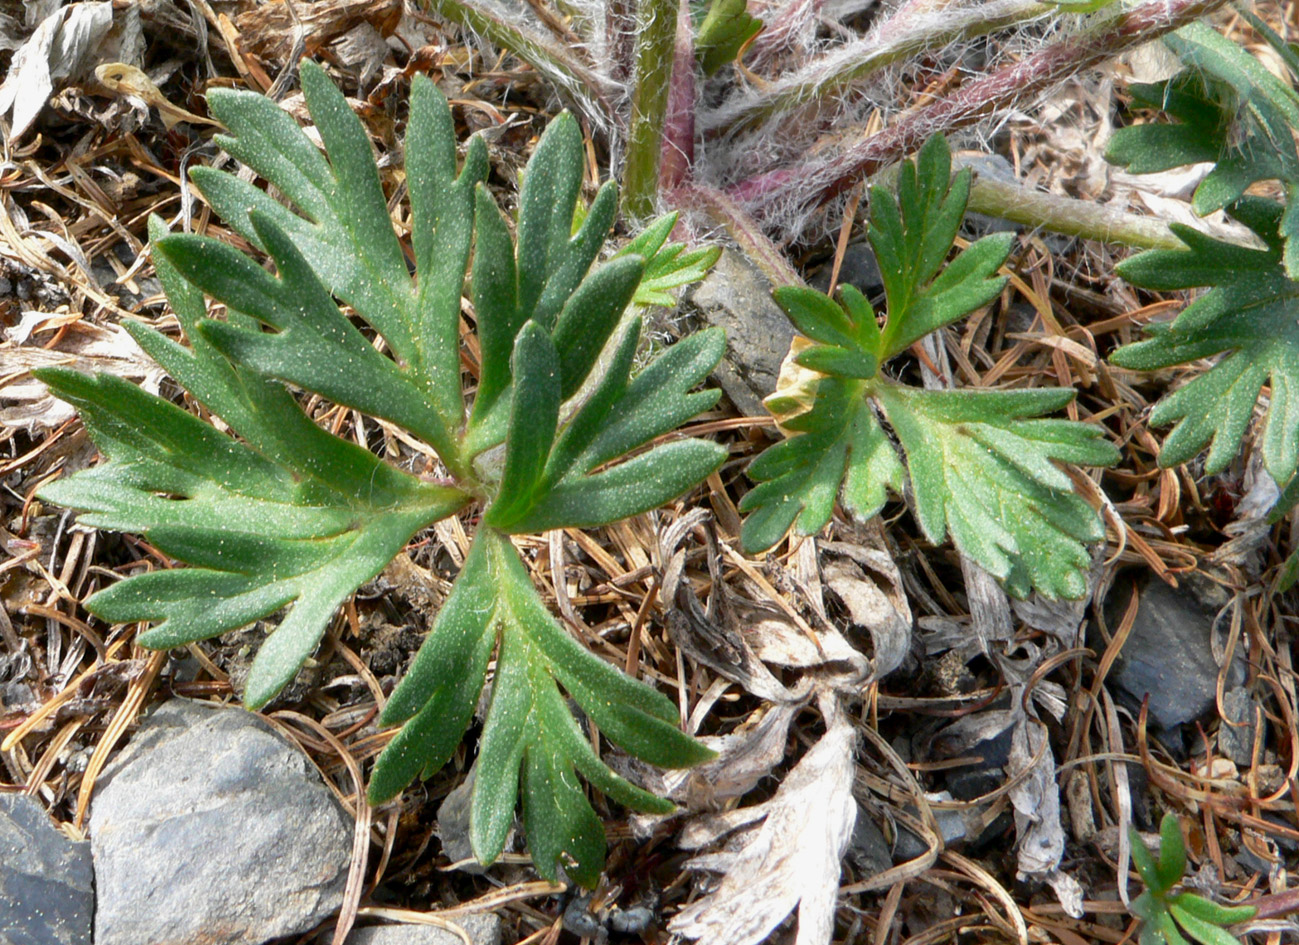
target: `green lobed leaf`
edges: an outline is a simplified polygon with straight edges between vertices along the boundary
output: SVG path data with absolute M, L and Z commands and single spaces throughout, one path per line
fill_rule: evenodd
M 38 373 L 56 395 L 75 406 L 108 462 L 42 489 L 44 499 L 84 511 L 80 521 L 92 526 L 143 533 L 161 551 L 194 567 L 140 574 L 107 587 L 86 601 L 87 609 L 109 622 L 157 621 L 138 641 L 149 647 L 168 648 L 238 629 L 290 605 L 290 610 L 259 651 L 245 686 L 245 703 L 256 708 L 269 700 L 288 682 L 314 650 L 335 610 L 362 584 L 376 575 L 421 527 L 455 512 L 469 500 L 461 491 L 428 484 L 392 469 L 355 446 L 323 432 L 310 440 L 313 449 L 324 452 L 315 467 L 347 470 L 337 485 L 301 474 L 311 467 L 301 462 L 297 469 L 277 464 L 177 407 L 107 374 L 92 378 L 61 368 Z M 290 400 L 278 401 L 285 430 L 301 427 L 300 409 Z M 374 480 L 373 494 L 358 494 L 359 467 L 368 461 Z M 217 395 L 211 407 L 220 416 L 223 397 Z M 268 413 L 261 420 L 271 426 L 278 418 Z
M 530 320 L 550 334 L 562 362 L 562 396 L 566 399 L 578 390 L 642 280 L 645 260 L 634 254 L 620 254 L 594 271 L 590 271 L 612 227 L 618 199 L 616 183 L 603 185 L 574 233 L 584 166 L 581 132 L 571 114 L 563 113 L 548 126 L 527 166 L 520 200 L 517 251 L 511 242 L 508 228 L 485 187 L 477 195 L 477 228 L 473 269 L 473 294 L 481 351 L 480 380 L 465 439 L 465 450 L 471 457 L 496 446 L 504 439 L 509 400 L 510 360 L 517 334 Z
M 1299 322 L 1292 316 L 1299 285 L 1284 273 L 1277 236 L 1280 209 L 1266 201 L 1247 198 L 1232 209 L 1233 216 L 1249 220 L 1272 245 L 1264 251 L 1231 246 L 1180 226 L 1174 230 L 1187 245 L 1185 251 L 1159 250 L 1139 254 L 1118 266 L 1119 275 L 1135 285 L 1159 289 L 1212 287 L 1191 304 L 1169 325 L 1153 328 L 1146 339 L 1122 347 L 1110 357 L 1117 366 L 1149 371 L 1222 355 L 1212 368 L 1163 398 L 1150 415 L 1153 426 L 1173 425 L 1159 455 L 1160 466 L 1169 467 L 1188 461 L 1207 446 L 1206 473 L 1223 471 L 1238 453 L 1265 384 L 1271 391 L 1258 437 L 1264 463 L 1279 485 L 1291 480 L 1299 463 Z
M 1056 462 L 1109 466 L 1119 457 L 1098 426 L 1036 418 L 1067 405 L 1074 393 L 1066 390 L 926 392 L 903 387 L 881 374 L 880 365 L 919 339 L 993 300 L 1006 282 L 995 274 L 1007 257 L 1013 237 L 1002 233 L 979 241 L 946 263 L 966 208 L 970 182 L 968 170 L 953 176 L 947 142 L 937 135 L 899 169 L 896 197 L 878 186 L 872 193 L 870 239 L 883 272 L 889 313 L 882 331 L 870 304 L 855 288 L 843 287 L 839 302 L 805 287 L 778 287 L 772 297 L 811 344 L 794 355 L 794 363 L 823 375 L 815 384 L 810 408 L 782 425 L 791 436 L 753 461 L 748 474 L 758 484 L 743 498 L 739 510 L 750 513 L 742 528 L 742 546 L 752 553 L 772 547 L 792 528 L 797 535 L 813 534 L 828 523 L 840 493 L 848 513 L 863 520 L 879 512 L 890 489 L 901 495 L 908 473 L 915 510 L 926 536 L 939 543 L 950 534 L 959 549 L 1002 580 L 1017 597 L 1036 590 L 1048 597 L 1080 597 L 1085 591 L 1085 573 L 1091 562 L 1084 544 L 1105 536 L 1097 513 L 1073 493 L 1071 482 Z M 904 449 L 905 468 L 870 403 L 878 404 Z
M 561 380 L 559 356 L 549 334 L 537 324 L 529 322 L 520 332 L 515 342 L 513 362 L 514 383 L 503 474 L 497 495 L 486 514 L 485 523 L 494 525 L 511 520 L 511 515 L 529 507 L 535 501 L 547 460 L 556 435 L 561 399 Z
M 901 496 L 905 473 L 896 453 L 863 396 L 859 385 L 836 378 L 820 380 L 811 410 L 785 425 L 796 434 L 764 452 L 749 468 L 749 477 L 759 484 L 742 498 L 739 509 L 750 514 L 742 525 L 741 546 L 752 554 L 769 548 L 779 542 L 792 527 L 797 535 L 814 535 L 828 523 L 842 486 L 845 507 L 856 519 L 864 521 L 880 511 L 890 489 Z
M 1063 420 L 1031 419 L 1066 405 L 1073 397 L 1072 390 L 989 391 L 921 391 L 892 385 L 878 389 L 879 401 L 906 454 L 917 520 L 928 538 L 937 544 L 950 534 L 958 549 L 1004 582 L 1011 595 L 1024 598 L 1033 589 L 1049 599 L 1082 597 L 1091 560 L 1085 544 L 1103 539 L 1105 532 L 1097 512 L 1071 491 L 1069 479 L 1053 464 L 1057 461 L 1094 466 L 1113 465 L 1120 457 L 1099 426 Z
M 1148 123 L 1117 130 L 1107 148 L 1107 158 L 1139 174 L 1202 162 L 1214 162 L 1215 166 L 1197 187 L 1191 204 L 1200 216 L 1231 206 L 1257 181 L 1279 180 L 1285 191 L 1285 212 L 1280 223 L 1285 271 L 1292 277 L 1299 276 L 1299 243 L 1291 239 L 1299 230 L 1299 207 L 1294 203 L 1295 187 L 1299 182 L 1299 157 L 1291 129 L 1299 125 L 1299 96 L 1287 83 L 1271 73 L 1247 48 L 1231 41 L 1203 23 L 1194 23 L 1164 38 L 1164 42 L 1189 67 L 1166 82 L 1132 87 L 1135 106 L 1162 110 L 1176 120 L 1172 124 Z M 1263 22 L 1246 10 L 1244 14 L 1277 50 L 1289 49 Z M 1282 52 L 1280 57 L 1297 80 L 1295 54 Z
M 677 708 L 664 696 L 604 663 L 573 640 L 543 606 L 508 538 L 489 528 L 482 528 L 447 601 L 409 672 L 395 691 L 382 719 L 385 724 L 412 719 L 380 756 L 370 784 L 370 801 L 378 804 L 399 792 L 413 777 L 431 775 L 446 762 L 470 722 L 492 650 L 496 649 L 496 670 L 482 733 L 471 806 L 471 840 L 479 861 L 489 865 L 499 856 L 514 818 L 516 798 L 522 795 L 524 823 L 536 868 L 543 877 L 555 880 L 559 864 L 583 885 L 594 886 L 604 865 L 603 827 L 580 788 L 578 773 L 619 802 L 639 810 L 667 813 L 673 806 L 624 780 L 599 760 L 565 702 L 561 686 L 611 741 L 658 765 L 683 768 L 713 755 L 676 728 Z
M 418 276 L 413 283 L 390 221 L 369 141 L 358 119 L 318 65 L 304 60 L 301 71 L 304 95 L 327 150 L 325 157 L 279 106 L 261 94 L 216 88 L 209 95 L 209 108 L 232 132 L 218 137 L 218 144 L 289 197 L 301 215 L 281 205 L 263 191 L 227 172 L 197 167 L 191 175 L 209 203 L 236 232 L 260 248 L 265 248 L 251 217 L 254 212 L 272 220 L 285 232 L 324 284 L 379 331 L 414 384 L 420 387 L 447 429 L 456 430 L 464 419 L 459 370 L 459 302 L 472 233 L 475 183 L 484 179 L 488 170 L 485 146 L 479 137 L 471 138 L 461 173 L 456 176 L 454 127 L 446 100 L 424 75 L 413 79 L 407 150 L 407 181 L 412 203 L 412 233 Z
M 667 238 L 676 224 L 678 213 L 674 211 L 657 219 L 620 250 L 617 256 L 638 255 L 646 260 L 644 273 L 633 298 L 633 304 L 644 307 L 650 306 L 673 307 L 677 302 L 669 290 L 691 284 L 703 278 L 721 256 L 721 246 L 707 246 L 689 250 L 681 244 L 667 242 Z
M 943 136 L 933 136 L 923 147 L 915 162 L 905 161 L 900 166 L 896 196 L 879 186 L 872 188 L 868 237 L 881 268 L 889 310 L 879 351 L 881 361 L 894 356 L 925 335 L 970 313 L 997 297 L 1006 279 L 995 276 L 1013 244 L 1013 234 L 995 234 L 981 239 L 966 250 L 937 279 L 962 222 L 968 200 L 971 175 L 968 167 L 952 177 L 949 148 Z
M 381 355 L 340 311 L 329 292 L 287 234 L 270 218 L 254 212 L 250 220 L 280 271 L 278 280 L 242 253 L 214 239 L 189 235 L 164 237 L 154 247 L 184 279 L 217 300 L 277 330 L 272 332 L 206 319 L 195 330 L 229 359 L 266 376 L 284 380 L 365 412 L 391 420 L 426 439 L 451 466 L 457 455 L 450 432 L 408 371 Z
M 425 79 L 415 80 L 407 147 L 417 281 L 410 282 L 363 128 L 321 70 L 306 63 L 302 83 L 328 154 L 322 156 L 276 106 L 256 97 L 213 93 L 235 137 L 222 140 L 291 200 L 303 217 L 235 178 L 213 172 L 197 174 L 210 200 L 235 216 L 234 226 L 272 257 L 276 275 L 217 240 L 167 235 L 160 220 L 149 221 L 159 274 L 190 344 L 186 348 L 141 325 L 129 330 L 234 436 L 117 378 L 51 369 L 38 374 L 77 408 L 108 462 L 47 487 L 42 496 L 85 510 L 85 523 L 144 533 L 160 552 L 191 566 L 141 574 L 106 588 L 87 603 L 104 620 L 157 622 L 139 641 L 164 648 L 234 629 L 288 608 L 254 661 L 245 699 L 260 706 L 285 685 L 311 652 L 339 605 L 387 564 L 416 531 L 478 499 L 489 503 L 470 554 L 420 653 L 383 713 L 384 724 L 405 724 L 381 757 L 368 793 L 380 801 L 445 764 L 472 720 L 493 654 L 497 665 L 482 739 L 471 834 L 481 859 L 498 855 L 522 790 L 524 819 L 540 873 L 554 879 L 559 866 L 593 886 L 603 864 L 604 834 L 576 775 L 625 805 L 662 813 L 672 806 L 617 776 L 601 762 L 568 707 L 570 698 L 615 743 L 652 764 L 685 767 L 712 755 L 678 730 L 672 702 L 587 653 L 548 614 L 499 524 L 541 529 L 608 522 L 663 504 L 697 484 L 722 463 L 725 448 L 693 439 L 665 442 L 626 458 L 717 401 L 718 391 L 694 391 L 719 361 L 726 341 L 720 331 L 706 331 L 672 346 L 631 379 L 641 322 L 633 317 L 613 345 L 608 369 L 584 386 L 646 280 L 645 256 L 630 251 L 589 272 L 612 224 L 617 190 L 607 184 L 575 227 L 582 172 L 581 135 L 570 116 L 553 123 L 528 166 L 516 253 L 507 225 L 480 182 L 486 172 L 482 143 L 471 144 L 465 169 L 457 176 L 451 112 Z M 284 381 L 392 422 L 433 445 L 461 488 L 430 484 L 319 428 L 300 408 Z M 479 214 L 472 295 L 481 356 L 478 396 L 467 424 L 460 380 L 460 303 L 475 211 Z M 658 267 L 651 298 L 702 274 L 713 255 L 664 245 L 671 221 L 640 241 Z M 338 298 L 384 337 L 391 359 L 342 312 Z M 499 444 L 500 475 L 484 475 L 471 460 Z M 204 292 L 227 306 L 224 321 L 206 317 Z M 576 402 L 561 422 L 561 401 Z
M 488 511 L 486 522 L 506 532 L 540 531 L 563 526 L 594 527 L 658 507 L 685 492 L 716 470 L 727 456 L 724 446 L 692 438 L 663 444 L 608 468 L 596 470 L 670 431 L 717 401 L 718 391 L 689 392 L 716 366 L 724 347 L 724 334 L 714 331 L 701 332 L 674 345 L 658 356 L 634 381 L 628 379 L 640 331 L 640 319 L 635 319 L 619 343 L 603 376 L 582 406 L 555 436 L 554 415 L 558 409 L 560 365 L 551 345 L 528 341 L 530 353 L 516 350 L 516 363 L 528 367 L 516 382 L 515 403 L 500 495 Z M 550 338 L 540 327 L 530 323 L 520 334 L 520 340 Z M 526 468 L 518 457 L 524 444 L 529 444 Z

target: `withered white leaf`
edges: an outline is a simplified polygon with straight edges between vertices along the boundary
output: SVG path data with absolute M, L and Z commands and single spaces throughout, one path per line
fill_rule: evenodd
M 32 35 L 14 54 L 4 83 L 0 85 L 0 117 L 12 110 L 10 140 L 17 141 L 27 131 L 47 102 L 55 86 L 83 71 L 91 62 L 95 51 L 112 26 L 112 2 L 76 2 L 55 11 L 40 24 Z
M 743 850 L 737 853 L 716 891 L 689 905 L 670 922 L 669 931 L 712 945 L 756 945 L 764 940 L 796 906 L 799 912 L 796 945 L 822 945 L 832 939 L 842 858 L 855 825 L 857 807 L 852 795 L 855 735 L 850 722 L 837 707 L 831 709 L 826 733 L 785 778 L 775 796 L 765 803 L 766 819 Z

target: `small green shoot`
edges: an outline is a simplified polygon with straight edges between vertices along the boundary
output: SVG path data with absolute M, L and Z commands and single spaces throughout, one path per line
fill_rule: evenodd
M 1201 945 L 1242 945 L 1225 927 L 1252 919 L 1258 910 L 1252 906 L 1224 906 L 1189 891 L 1173 892 L 1184 876 L 1187 863 L 1178 817 L 1171 810 L 1163 818 L 1160 829 L 1160 848 L 1157 861 L 1150 853 L 1134 827 L 1129 833 L 1133 862 L 1146 887 L 1145 891 L 1130 903 L 1130 910 L 1142 923 L 1139 939 L 1140 945 L 1188 945 L 1188 937 Z

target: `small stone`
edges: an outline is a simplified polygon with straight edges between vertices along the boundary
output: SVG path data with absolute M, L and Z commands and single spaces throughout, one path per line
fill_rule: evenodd
M 884 287 L 883 279 L 877 260 L 869 243 L 862 241 L 849 243 L 846 247 L 838 276 L 838 285 L 852 285 L 870 299 L 882 294 Z M 827 291 L 833 270 L 833 257 L 831 257 L 809 282 L 811 286 L 821 292 Z
M 269 939 L 306 932 L 340 908 L 349 864 L 353 827 L 306 757 L 253 713 L 174 698 L 152 714 L 119 759 L 101 776 L 91 809 L 90 826 L 98 899 L 95 921 L 95 945 L 259 945 Z
M 964 841 L 968 834 L 968 826 L 964 815 L 958 810 L 942 807 L 933 807 L 932 812 L 945 846 L 950 847 Z M 916 858 L 927 852 L 929 848 L 926 842 L 906 827 L 899 824 L 894 842 L 892 854 L 893 862 L 899 864 Z M 926 794 L 927 799 L 932 802 L 950 802 L 954 799 L 948 791 Z M 919 818 L 919 811 L 913 807 L 908 810 L 914 816 Z
M 34 798 L 26 795 L 0 794 L 0 943 L 7 945 L 90 945 L 94 899 L 90 844 L 71 841 L 54 827 L 44 809 Z
M 688 293 L 689 302 L 707 325 L 724 327 L 727 334 L 727 352 L 713 377 L 740 411 L 749 416 L 767 416 L 761 401 L 775 390 L 781 364 L 788 352 L 796 330 L 771 297 L 771 285 L 763 273 L 742 254 L 727 249 L 705 279 Z
M 437 926 L 409 924 L 376 926 L 353 930 L 346 940 L 346 945 L 463 945 L 463 939 L 453 931 Z M 500 918 L 492 914 L 478 914 L 452 918 L 447 920 L 462 928 L 474 945 L 500 945 L 502 936 Z
M 1149 695 L 1149 718 L 1154 728 L 1165 732 L 1202 718 L 1214 707 L 1219 669 L 1213 655 L 1211 637 L 1216 616 L 1227 601 L 1224 593 L 1209 581 L 1186 580 L 1180 589 L 1146 576 L 1138 585 L 1140 600 L 1133 627 L 1108 677 L 1119 699 L 1133 711 L 1139 711 L 1142 700 Z M 1115 632 L 1131 598 L 1131 582 L 1120 576 L 1105 603 L 1104 612 L 1110 632 Z M 1227 674 L 1227 689 L 1243 684 L 1244 664 L 1237 662 Z M 1104 650 L 1104 644 L 1095 633 L 1092 647 Z
M 436 831 L 443 846 L 443 852 L 453 863 L 460 864 L 458 868 L 470 873 L 481 875 L 488 870 L 475 859 L 470 838 L 470 821 L 473 789 L 476 769 L 472 769 L 460 784 L 447 795 L 439 806 L 437 812 Z
M 890 868 L 893 864 L 892 854 L 884 835 L 875 821 L 864 808 L 858 805 L 856 819 L 845 857 L 851 865 L 863 875 L 874 876 Z
M 1255 703 L 1247 688 L 1239 687 L 1225 692 L 1222 701 L 1223 717 L 1217 735 L 1219 750 L 1239 766 L 1247 766 L 1252 763 L 1256 726 Z

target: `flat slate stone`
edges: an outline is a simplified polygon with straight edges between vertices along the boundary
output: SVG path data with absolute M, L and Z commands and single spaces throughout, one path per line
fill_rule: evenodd
M 353 826 L 306 757 L 253 713 L 174 698 L 148 717 L 128 748 L 99 780 L 89 821 L 98 896 L 95 924 L 95 945 L 259 945 L 269 939 L 306 932 L 339 909 L 350 856 Z
M 1121 702 L 1137 713 L 1144 697 L 1149 696 L 1149 717 L 1153 727 L 1163 733 L 1200 719 L 1214 708 L 1218 670 L 1212 651 L 1212 628 L 1219 612 L 1227 602 L 1226 594 L 1209 580 L 1184 579 L 1182 587 L 1176 589 L 1146 575 L 1138 583 L 1140 599 L 1133 627 L 1107 679 Z M 1113 634 L 1131 599 L 1132 581 L 1120 575 L 1104 605 L 1107 624 Z M 1227 671 L 1226 688 L 1238 687 L 1245 680 L 1244 662 L 1239 660 Z M 1093 631 L 1093 648 L 1102 653 L 1104 643 Z
M 713 376 L 738 409 L 750 416 L 767 416 L 761 399 L 774 392 L 782 362 L 788 352 L 795 330 L 789 320 L 771 298 L 771 284 L 764 274 L 741 253 L 725 248 L 718 262 L 704 279 L 688 291 L 687 299 L 706 324 L 725 328 L 727 335 L 727 351 Z
M 94 897 L 90 844 L 73 842 L 56 828 L 41 805 L 28 795 L 0 794 L 0 942 L 4 945 L 87 945 L 91 942 Z

